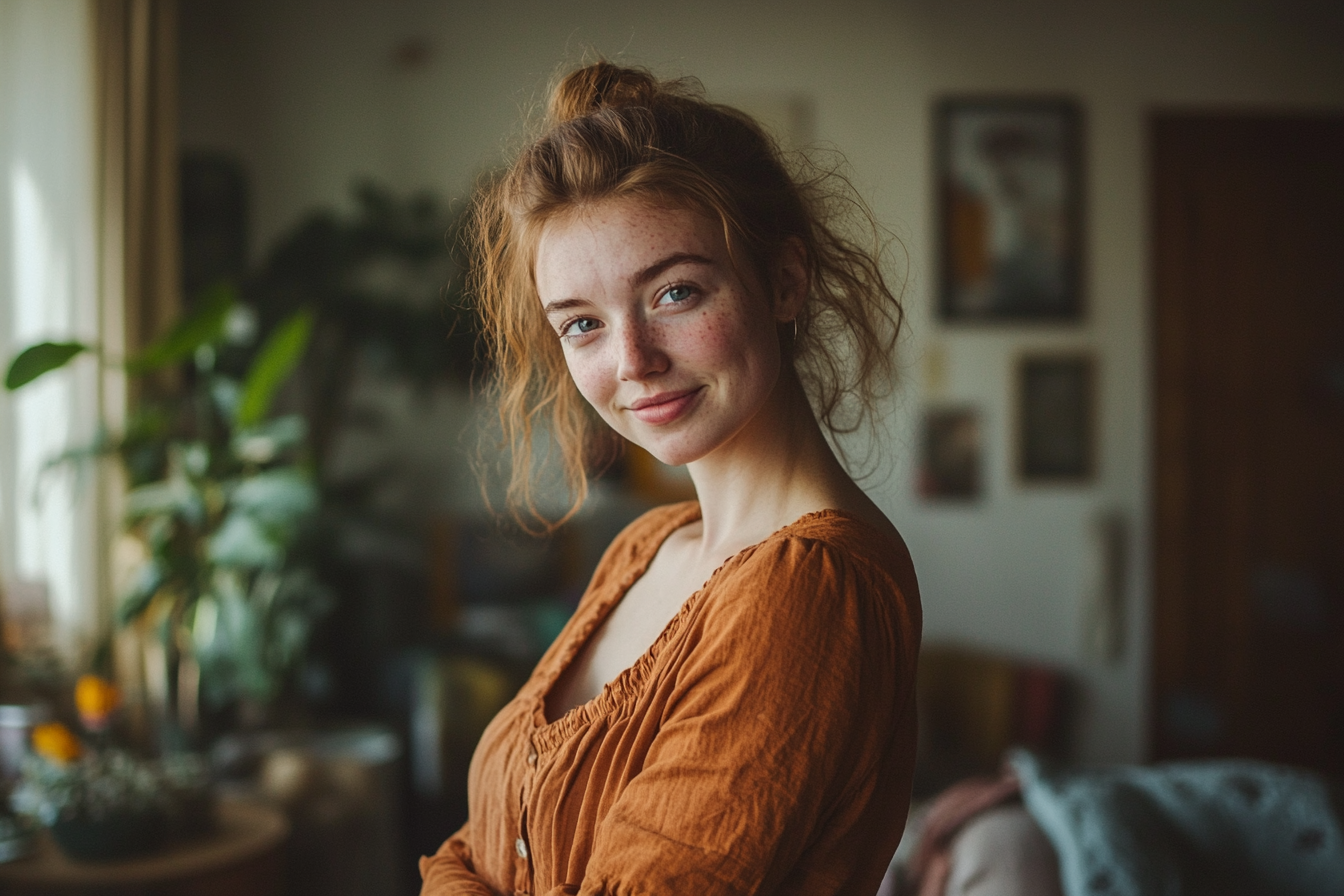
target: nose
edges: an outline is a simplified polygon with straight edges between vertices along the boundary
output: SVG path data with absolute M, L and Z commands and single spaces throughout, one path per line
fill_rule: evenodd
M 656 328 L 641 320 L 631 320 L 621 326 L 617 342 L 618 346 L 617 373 L 619 378 L 624 381 L 644 379 L 663 372 L 667 369 L 669 360 L 657 337 Z

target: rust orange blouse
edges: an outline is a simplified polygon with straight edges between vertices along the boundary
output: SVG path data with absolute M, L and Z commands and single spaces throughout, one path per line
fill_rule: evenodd
M 548 724 L 543 704 L 552 685 L 651 560 L 668 534 L 699 517 L 698 503 L 658 507 L 629 526 L 608 550 L 575 614 L 519 693 L 485 730 L 470 767 L 469 822 L 420 865 L 425 896 L 512 894 L 687 894 L 854 894 L 873 895 L 900 837 L 908 805 L 916 735 L 914 684 L 921 615 L 913 566 L 903 543 L 840 511 L 811 513 L 726 561 L 684 605 L 649 650 L 592 700 Z

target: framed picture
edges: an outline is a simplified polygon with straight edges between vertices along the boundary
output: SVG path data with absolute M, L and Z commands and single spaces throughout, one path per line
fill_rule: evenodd
M 936 408 L 927 410 L 924 414 L 918 482 L 919 495 L 926 500 L 975 500 L 981 493 L 982 444 L 979 412 L 973 408 Z
M 939 310 L 943 320 L 961 322 L 1075 322 L 1082 318 L 1081 271 L 1082 226 L 1080 110 L 1075 102 L 1066 99 L 946 99 L 936 106 L 936 145 L 941 289 Z
M 1018 374 L 1017 454 L 1019 474 L 1025 482 L 1078 482 L 1090 479 L 1095 473 L 1095 425 L 1094 392 L 1095 364 L 1090 353 L 1028 355 L 1020 360 Z

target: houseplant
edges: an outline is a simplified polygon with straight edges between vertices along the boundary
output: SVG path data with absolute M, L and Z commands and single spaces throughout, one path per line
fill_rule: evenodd
M 47 826 L 62 849 L 74 858 L 97 860 L 119 858 L 150 851 L 162 841 L 167 808 L 152 766 L 119 749 L 86 750 L 72 733 L 58 721 L 41 725 L 34 733 L 35 754 L 25 761 L 22 779 L 10 798 L 13 809 Z
M 10 798 L 11 807 L 19 814 L 49 828 L 60 848 L 73 858 L 87 860 L 117 859 L 147 852 L 160 845 L 170 828 L 176 833 L 198 831 L 210 818 L 210 780 L 204 760 L 187 754 L 176 754 L 158 761 L 141 759 L 111 742 L 110 718 L 120 705 L 120 693 L 109 681 L 87 674 L 76 685 L 75 701 L 86 736 L 83 740 L 61 722 L 48 722 L 34 728 L 32 739 L 33 753 L 25 759 L 21 778 Z
M 301 374 L 312 464 L 320 492 L 320 538 L 314 540 L 315 568 L 339 593 L 338 607 L 323 628 L 316 655 L 326 673 L 324 693 L 314 699 L 347 715 L 386 718 L 401 711 L 389 687 L 408 648 L 442 636 L 442 629 L 426 624 L 428 543 L 447 502 L 475 503 L 475 477 L 466 473 L 465 441 L 447 428 L 468 423 L 470 379 L 478 373 L 478 321 L 465 293 L 464 263 L 454 252 L 464 220 L 460 210 L 428 193 L 400 194 L 367 181 L 356 185 L 344 207 L 313 209 L 274 242 L 240 284 L 243 295 L 259 312 L 263 329 L 305 307 L 314 312 L 313 336 Z
M 328 609 L 327 592 L 294 553 L 305 523 L 317 505 L 317 493 L 304 455 L 308 426 L 301 415 L 271 415 L 274 398 L 303 358 L 312 327 L 312 313 L 301 308 L 275 324 L 263 340 L 256 339 L 256 314 L 225 284 L 202 295 L 194 312 L 140 354 L 130 359 L 109 358 L 96 344 L 42 342 L 24 350 L 10 363 L 4 386 L 13 391 L 85 354 L 95 354 L 103 365 L 123 365 L 139 386 L 126 429 L 53 459 L 52 465 L 77 463 L 102 454 L 118 457 L 127 479 L 123 533 L 140 556 L 119 600 L 117 621 L 141 626 L 161 641 L 169 688 L 164 700 L 165 732 L 173 736 L 180 672 L 199 668 L 200 695 L 212 706 L 241 705 L 256 717 L 275 699 L 302 654 L 315 620 Z

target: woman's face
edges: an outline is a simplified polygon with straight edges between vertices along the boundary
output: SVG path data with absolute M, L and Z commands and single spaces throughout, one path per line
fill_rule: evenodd
M 781 359 L 772 300 L 754 280 L 744 281 L 731 265 L 721 226 L 690 210 L 656 207 L 631 199 L 609 200 L 545 225 L 538 245 L 535 268 L 536 285 L 548 321 L 562 345 L 571 375 L 582 395 L 614 430 L 668 464 L 679 465 L 702 459 L 738 436 L 769 398 L 779 378 Z

